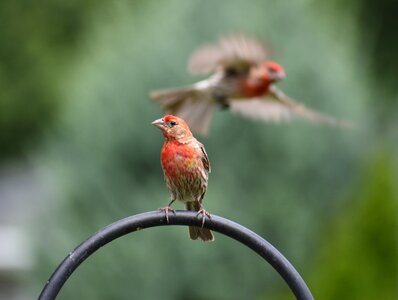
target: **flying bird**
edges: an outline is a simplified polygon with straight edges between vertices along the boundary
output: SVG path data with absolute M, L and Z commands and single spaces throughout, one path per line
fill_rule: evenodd
M 207 190 L 209 173 L 211 169 L 209 160 L 203 144 L 196 140 L 192 134 L 187 124 L 183 119 L 171 115 L 167 115 L 151 123 L 155 126 L 160 129 L 164 136 L 164 143 L 161 152 L 161 163 L 166 184 L 170 192 L 171 200 L 167 207 L 160 209 L 165 211 L 167 222 L 169 211 L 175 212 L 170 206 L 176 200 L 183 202 L 187 210 L 193 211 L 197 211 L 198 215 L 202 215 L 202 227 L 189 226 L 189 235 L 191 239 L 195 240 L 199 239 L 206 242 L 214 240 L 214 236 L 210 230 L 203 227 L 206 218 L 211 216 L 203 207 L 202 202 Z
M 282 66 L 270 60 L 265 46 L 258 40 L 243 34 L 237 34 L 220 38 L 217 44 L 205 44 L 195 51 L 189 59 L 188 70 L 193 74 L 201 75 L 212 74 L 209 78 L 185 87 L 153 91 L 150 94 L 151 99 L 160 104 L 163 109 L 169 113 L 185 119 L 193 131 L 205 136 L 208 131 L 214 107 L 217 105 L 252 119 L 266 121 L 282 121 L 289 120 L 295 117 L 300 117 L 313 122 L 336 126 L 350 127 L 349 123 L 315 111 L 285 95 L 275 84 L 285 78 L 285 72 Z

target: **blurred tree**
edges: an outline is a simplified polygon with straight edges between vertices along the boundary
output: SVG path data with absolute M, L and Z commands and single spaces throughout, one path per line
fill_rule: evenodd
M 342 208 L 341 213 L 332 220 L 330 225 L 325 225 L 330 228 L 324 231 L 320 243 L 319 258 L 314 260 L 314 267 L 309 278 L 309 283 L 316 299 L 359 299 L 363 300 L 378 299 L 392 300 L 398 298 L 398 288 L 396 284 L 398 280 L 398 238 L 397 234 L 398 226 L 398 206 L 397 175 L 393 167 L 393 154 L 389 151 L 380 151 L 372 160 L 369 167 L 365 171 L 362 179 L 357 186 L 356 191 L 346 207 Z
M 359 16 L 359 25 L 362 29 L 362 37 L 361 48 L 365 49 L 370 47 L 369 50 L 372 56 L 371 65 L 373 73 L 373 79 L 376 85 L 380 85 L 382 91 L 387 90 L 382 93 L 382 97 L 375 97 L 376 104 L 380 104 L 381 101 L 387 105 L 379 105 L 381 109 L 385 108 L 382 112 L 385 116 L 387 113 L 390 118 L 393 117 L 391 106 L 398 109 L 398 89 L 395 83 L 398 69 L 398 59 L 396 53 L 398 53 L 398 40 L 396 36 L 398 28 L 398 19 L 395 14 L 398 10 L 398 2 L 391 0 L 382 0 L 378 1 L 366 0 L 358 1 L 361 8 Z
M 398 205 L 397 174 L 394 168 L 392 152 L 384 149 L 379 151 L 370 158 L 359 182 L 356 186 L 350 199 L 329 222 L 325 222 L 320 229 L 319 251 L 317 255 L 312 262 L 312 268 L 305 277 L 315 299 L 338 300 L 353 299 L 370 300 L 374 299 L 393 300 L 398 298 L 398 289 L 396 284 L 398 280 L 398 238 L 397 234 L 398 226 Z M 273 299 L 291 299 L 291 295 L 286 293 L 274 295 Z
M 0 146 L 0 162 L 13 157 L 15 158 L 35 144 L 40 133 L 52 124 L 57 113 L 61 101 L 59 88 L 62 82 L 70 58 L 79 45 L 87 24 L 87 20 L 93 8 L 100 5 L 101 1 L 56 1 L 42 0 L 33 2 L 27 1 L 7 1 L 0 1 Z

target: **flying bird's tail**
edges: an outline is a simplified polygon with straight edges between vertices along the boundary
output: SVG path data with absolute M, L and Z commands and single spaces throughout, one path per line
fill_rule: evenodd
M 212 241 L 214 241 L 214 237 L 212 233 L 209 229 L 200 227 L 190 226 L 189 227 L 189 235 L 192 240 L 197 240 L 199 239 L 205 242 Z M 195 201 L 196 202 L 187 202 L 186 205 L 186 209 L 192 211 L 199 211 L 200 207 L 199 202 Z
M 198 90 L 193 86 L 180 88 L 163 90 L 152 91 L 150 94 L 150 98 L 161 105 L 164 110 L 171 114 L 185 119 L 192 130 L 193 131 L 202 135 L 206 135 L 209 129 L 212 114 L 214 106 L 207 98 L 206 94 Z

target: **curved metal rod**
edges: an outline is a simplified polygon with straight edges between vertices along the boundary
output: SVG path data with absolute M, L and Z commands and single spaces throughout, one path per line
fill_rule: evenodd
M 69 277 L 80 264 L 98 249 L 117 238 L 135 231 L 147 228 L 166 225 L 170 225 L 201 226 L 202 220 L 195 212 L 189 211 L 177 211 L 175 213 L 169 213 L 169 224 L 166 221 L 164 212 L 158 211 L 153 211 L 135 215 L 122 219 L 111 224 L 96 233 L 82 243 L 64 259 L 51 276 L 44 287 L 39 297 L 39 300 L 46 300 L 55 299 L 62 287 Z M 240 242 L 253 250 L 266 260 L 282 277 L 299 300 L 314 300 L 309 289 L 299 274 L 286 258 L 274 247 L 268 242 L 252 231 L 230 220 L 212 214 L 211 219 L 206 219 L 204 227 L 228 236 Z

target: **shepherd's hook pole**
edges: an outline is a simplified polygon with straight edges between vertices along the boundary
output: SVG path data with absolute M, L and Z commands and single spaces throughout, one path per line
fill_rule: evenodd
M 39 300 L 50 300 L 55 299 L 61 289 L 74 270 L 92 254 L 101 247 L 116 239 L 129 233 L 147 228 L 159 226 L 170 225 L 201 226 L 202 222 L 201 218 L 197 216 L 197 213 L 190 211 L 177 211 L 169 214 L 169 224 L 166 221 L 164 212 L 158 211 L 152 211 L 135 215 L 122 219 L 111 224 L 99 231 L 75 248 L 60 264 L 51 276 L 44 287 L 39 297 Z M 288 260 L 274 247 L 264 239 L 255 233 L 239 224 L 224 218 L 212 214 L 211 219 L 206 219 L 204 226 L 209 229 L 223 234 L 240 242 L 250 248 L 262 257 L 279 273 L 290 288 L 298 300 L 313 300 L 313 296 L 303 279 Z

